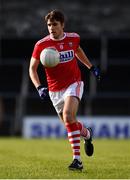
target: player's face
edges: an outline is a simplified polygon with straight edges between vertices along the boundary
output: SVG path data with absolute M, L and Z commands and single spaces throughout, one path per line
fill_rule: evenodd
M 65 24 L 61 24 L 61 22 L 54 20 L 56 21 L 52 21 L 48 20 L 47 24 L 48 30 L 52 38 L 57 39 L 59 39 L 63 37 L 64 31 L 63 33 L 64 25 Z

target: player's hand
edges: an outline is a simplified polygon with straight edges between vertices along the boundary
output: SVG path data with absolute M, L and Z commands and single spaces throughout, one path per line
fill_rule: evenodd
M 41 85 L 37 87 L 37 90 L 41 99 L 43 100 L 47 100 L 49 97 L 48 88 L 46 87 L 44 87 Z
M 101 78 L 100 72 L 100 69 L 98 67 L 92 66 L 90 69 L 90 70 L 94 75 L 99 82 Z

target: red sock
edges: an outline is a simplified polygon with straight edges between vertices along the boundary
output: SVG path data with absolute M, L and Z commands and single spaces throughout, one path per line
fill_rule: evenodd
M 68 138 L 72 148 L 73 152 L 73 159 L 79 159 L 80 161 L 80 132 L 79 127 L 76 121 L 75 123 L 69 124 L 66 125 L 66 127 L 68 134 Z
M 88 139 L 90 138 L 90 133 L 88 129 L 79 121 L 78 120 L 78 125 L 80 130 L 80 134 L 83 138 Z

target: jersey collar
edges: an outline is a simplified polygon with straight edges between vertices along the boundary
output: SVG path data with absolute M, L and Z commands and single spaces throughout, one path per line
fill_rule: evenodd
M 52 37 L 51 36 L 50 34 L 50 39 L 52 39 L 54 41 L 61 41 L 62 40 L 66 37 L 66 33 L 64 31 L 64 36 L 63 37 L 59 39 L 55 39 Z

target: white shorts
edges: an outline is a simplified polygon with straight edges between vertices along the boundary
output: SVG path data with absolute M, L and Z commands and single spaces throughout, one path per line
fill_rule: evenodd
M 84 84 L 83 81 L 78 81 L 80 82 L 76 82 L 72 84 L 67 88 L 63 90 L 56 92 L 49 91 L 49 95 L 54 107 L 55 107 L 56 111 L 58 114 L 63 112 L 64 101 L 67 96 L 73 96 L 77 97 L 81 100 L 83 93 Z

